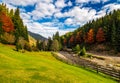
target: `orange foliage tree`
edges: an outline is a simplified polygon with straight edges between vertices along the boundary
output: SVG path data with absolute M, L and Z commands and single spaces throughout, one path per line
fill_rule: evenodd
M 67 43 L 67 39 L 64 39 L 63 42 L 65 46 Z
M 92 44 L 94 41 L 94 33 L 93 29 L 90 29 L 88 33 L 87 34 L 87 41 L 86 42 L 90 44 Z
M 74 37 L 73 35 L 70 37 L 69 44 L 72 45 L 74 44 Z
M 12 20 L 11 21 L 10 17 L 8 17 L 3 11 L 0 15 L 0 20 L 2 23 L 2 27 L 5 32 L 9 32 L 14 31 L 14 26 Z
M 104 32 L 102 28 L 99 28 L 96 36 L 96 41 L 100 43 L 105 41 L 105 36 Z

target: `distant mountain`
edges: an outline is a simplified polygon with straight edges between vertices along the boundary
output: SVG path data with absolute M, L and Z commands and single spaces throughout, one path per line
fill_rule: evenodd
M 46 40 L 48 39 L 38 34 L 28 31 L 28 34 L 34 38 L 34 39 L 39 40 Z

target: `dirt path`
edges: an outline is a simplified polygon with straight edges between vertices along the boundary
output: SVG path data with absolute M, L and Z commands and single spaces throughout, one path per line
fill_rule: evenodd
M 74 54 L 70 54 L 70 53 L 63 51 L 58 52 L 63 55 L 74 64 L 80 65 L 84 63 L 84 64 L 88 62 L 84 60 L 86 59 L 83 59 L 78 56 Z
M 120 65 L 119 67 L 120 63 L 120 57 L 110 56 L 103 55 L 90 53 L 87 54 L 92 54 L 93 56 L 100 57 L 104 58 L 104 60 L 99 59 L 95 58 L 89 59 L 91 58 L 83 58 L 84 60 L 82 60 L 81 58 L 80 60 L 80 57 L 74 54 L 70 54 L 70 53 L 63 51 L 58 52 L 62 55 L 64 55 L 67 59 L 71 60 L 74 64 L 78 64 L 81 65 L 78 63 L 83 62 L 85 63 L 85 61 L 83 61 L 86 60 L 99 64 L 100 65 L 106 66 L 113 67 L 120 70 Z
M 100 57 L 104 58 L 104 60 L 100 60 L 95 58 L 91 59 L 88 60 L 90 60 L 97 63 L 101 65 L 108 66 L 110 65 L 118 69 L 120 69 L 119 64 L 120 66 L 120 57 L 116 56 L 102 55 L 103 54 L 93 53 L 89 53 L 87 54 L 92 54 L 94 56 Z

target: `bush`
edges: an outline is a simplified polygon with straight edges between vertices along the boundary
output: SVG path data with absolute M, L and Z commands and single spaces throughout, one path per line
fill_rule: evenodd
M 34 45 L 31 47 L 32 51 L 39 51 L 39 49 L 35 46 Z
M 9 33 L 5 32 L 1 37 L 1 42 L 4 44 L 14 44 L 15 42 L 15 36 Z
M 76 53 L 79 53 L 80 51 L 80 46 L 77 44 L 73 49 L 72 47 L 72 51 Z
M 84 46 L 81 51 L 79 53 L 80 56 L 86 56 L 86 50 Z
M 28 51 L 32 51 L 32 49 L 29 43 L 27 42 L 26 41 L 24 48 L 24 49 Z

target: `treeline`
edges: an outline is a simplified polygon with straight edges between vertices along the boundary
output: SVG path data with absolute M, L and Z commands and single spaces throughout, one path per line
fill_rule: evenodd
M 120 10 L 115 10 L 111 12 L 110 13 L 105 15 L 105 16 L 95 20 L 90 21 L 83 26 L 79 28 L 73 32 L 66 33 L 65 35 L 61 36 L 61 38 L 62 42 L 61 42 L 63 46 L 65 46 L 69 48 L 73 48 L 74 47 L 78 44 L 82 47 L 84 47 L 85 46 L 88 50 L 92 48 L 88 48 L 91 47 L 94 45 L 97 45 L 102 44 L 107 48 L 105 49 L 113 50 L 117 52 L 120 52 Z
M 52 38 L 49 37 L 48 40 L 44 40 L 44 41 L 37 40 L 36 44 L 37 50 L 44 51 L 58 51 L 62 49 L 61 40 L 59 34 L 59 32 L 56 32 L 55 35 L 54 34 Z
M 27 25 L 26 27 L 23 23 L 23 21 L 20 16 L 20 12 L 19 8 L 15 9 L 15 10 L 7 8 L 6 5 L 7 4 L 2 4 L 4 3 L 0 4 L 0 42 L 6 44 L 11 44 L 16 45 L 17 50 L 25 48 L 25 44 L 26 45 L 28 46 L 29 38 L 28 40 L 28 36 Z

